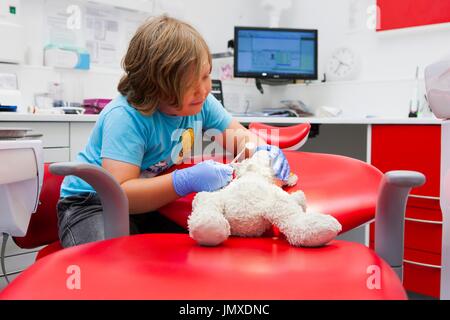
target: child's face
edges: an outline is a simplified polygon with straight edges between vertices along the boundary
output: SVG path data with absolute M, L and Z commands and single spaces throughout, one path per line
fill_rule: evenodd
M 161 104 L 159 109 L 163 112 L 171 115 L 180 116 L 185 116 L 194 115 L 200 112 L 205 101 L 211 90 L 211 80 L 210 76 L 211 68 L 209 61 L 203 64 L 200 74 L 200 79 L 195 82 L 194 80 L 194 85 L 189 88 L 184 97 L 183 104 L 180 109 L 176 109 L 176 106 L 172 106 Z

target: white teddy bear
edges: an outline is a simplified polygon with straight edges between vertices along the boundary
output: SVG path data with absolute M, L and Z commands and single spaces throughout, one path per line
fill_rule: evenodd
M 214 246 L 221 244 L 230 236 L 253 237 L 260 236 L 274 224 L 284 234 L 291 245 L 298 246 L 314 247 L 324 245 L 336 237 L 342 228 L 339 222 L 332 216 L 320 213 L 306 212 L 306 200 L 303 191 L 297 191 L 289 194 L 276 184 L 277 180 L 271 167 L 271 161 L 268 151 L 261 150 L 257 152 L 249 159 L 235 165 L 236 177 L 227 187 L 215 192 L 201 192 L 196 195 L 192 204 L 193 210 L 188 220 L 189 235 L 201 245 Z M 291 175 L 287 184 L 291 186 L 296 184 L 297 176 Z

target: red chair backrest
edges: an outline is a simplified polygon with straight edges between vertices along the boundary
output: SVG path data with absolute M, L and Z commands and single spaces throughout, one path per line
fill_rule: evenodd
M 59 197 L 61 184 L 64 177 L 60 176 L 52 175 L 48 169 L 49 164 L 45 164 L 44 171 L 44 178 L 39 200 L 40 202 L 36 212 L 32 214 L 27 233 L 24 237 L 13 237 L 15 243 L 22 248 L 30 249 L 49 244 L 59 240 L 58 236 L 57 217 L 56 207 Z
M 311 127 L 310 123 L 303 123 L 291 126 L 285 127 L 278 127 L 265 124 L 261 123 L 250 123 L 249 130 L 262 138 L 269 144 L 275 145 L 280 147 L 281 149 L 285 149 L 293 147 L 305 141 L 308 137 Z

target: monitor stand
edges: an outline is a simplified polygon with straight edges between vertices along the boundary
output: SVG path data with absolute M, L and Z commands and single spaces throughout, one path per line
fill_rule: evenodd
M 279 86 L 283 85 L 294 84 L 295 82 L 295 80 L 285 79 L 264 79 L 256 78 L 255 80 L 256 86 L 258 90 L 261 94 L 264 94 L 264 90 L 262 86 L 262 84 L 274 86 Z

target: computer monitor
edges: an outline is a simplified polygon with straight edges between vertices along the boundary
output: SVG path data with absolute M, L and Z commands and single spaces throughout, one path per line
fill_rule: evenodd
M 318 77 L 318 31 L 305 29 L 264 28 L 256 27 L 235 27 L 234 70 L 234 77 L 240 77 L 262 79 L 291 79 L 316 80 Z

